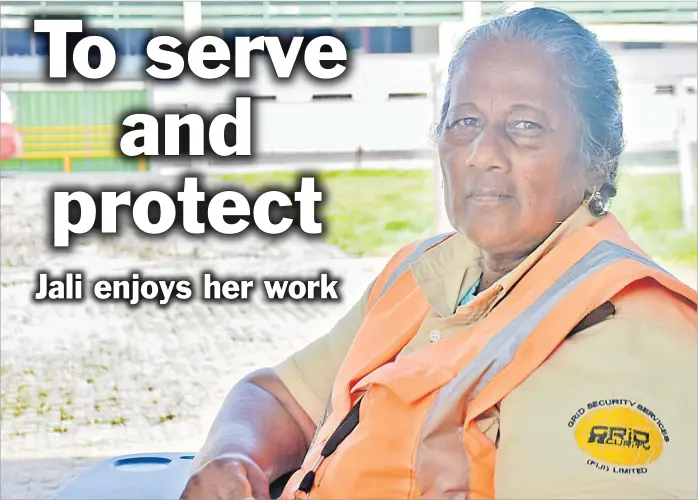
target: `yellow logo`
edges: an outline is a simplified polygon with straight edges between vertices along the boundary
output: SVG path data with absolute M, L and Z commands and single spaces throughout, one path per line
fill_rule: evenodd
M 567 425 L 574 428 L 574 437 L 580 449 L 595 460 L 590 460 L 586 463 L 599 469 L 620 473 L 645 473 L 647 469 L 643 467 L 657 460 L 662 454 L 665 443 L 669 443 L 669 436 L 662 422 L 652 411 L 641 405 L 629 400 L 600 400 L 589 403 L 586 407 L 580 408 Z M 635 467 L 640 469 L 628 469 L 628 467 Z

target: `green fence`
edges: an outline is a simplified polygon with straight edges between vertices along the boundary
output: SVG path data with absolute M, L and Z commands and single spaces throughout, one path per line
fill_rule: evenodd
M 23 136 L 24 150 L 21 157 L 2 162 L 2 171 L 136 171 L 148 168 L 148 162 L 142 159 L 122 157 L 118 149 L 119 126 L 126 112 L 145 109 L 148 101 L 147 92 L 140 90 L 102 91 L 29 91 L 7 92 L 18 108 L 17 126 Z

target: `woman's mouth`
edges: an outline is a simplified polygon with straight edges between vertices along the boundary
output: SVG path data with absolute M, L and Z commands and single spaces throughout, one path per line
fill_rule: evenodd
M 500 203 L 512 199 L 511 195 L 506 194 L 501 191 L 497 190 L 479 189 L 475 190 L 466 196 L 466 199 L 477 203 L 486 204 Z

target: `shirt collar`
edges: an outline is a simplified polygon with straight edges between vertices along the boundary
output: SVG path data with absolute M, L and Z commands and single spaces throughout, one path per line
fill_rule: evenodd
M 443 318 L 452 315 L 462 295 L 479 279 L 483 269 L 483 258 L 482 251 L 462 234 L 457 232 L 440 244 L 427 251 L 411 265 L 411 270 L 420 288 L 425 295 L 432 309 Z M 491 295 L 496 298 L 501 298 L 548 252 L 563 239 L 581 228 L 594 223 L 595 219 L 585 206 L 580 206 L 569 218 L 564 221 L 523 261 L 514 269 L 479 295 Z

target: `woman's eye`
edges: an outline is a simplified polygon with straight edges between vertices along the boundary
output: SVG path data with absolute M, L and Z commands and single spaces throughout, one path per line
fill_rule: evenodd
M 470 117 L 462 118 L 455 120 L 451 122 L 448 128 L 463 127 L 476 127 L 478 124 L 478 119 Z
M 538 130 L 542 129 L 542 126 L 534 122 L 522 120 L 518 121 L 513 124 L 513 128 L 514 128 L 518 130 Z

